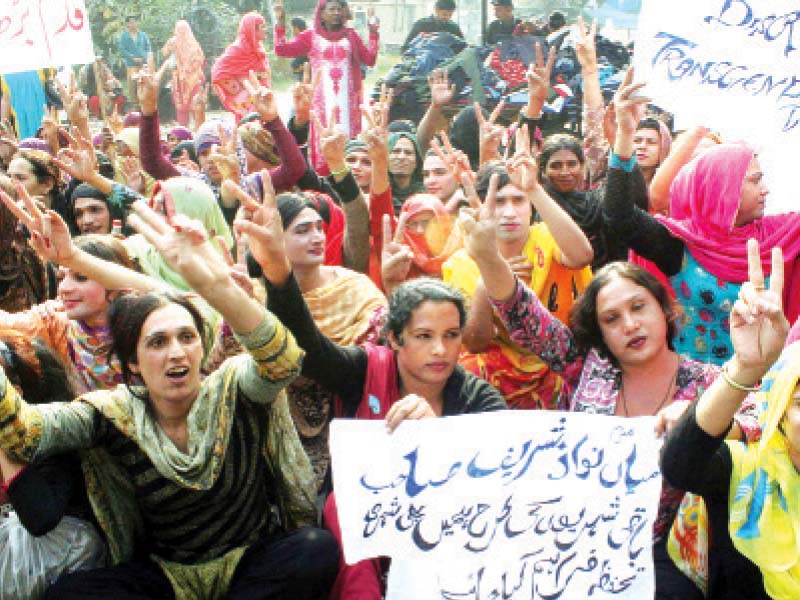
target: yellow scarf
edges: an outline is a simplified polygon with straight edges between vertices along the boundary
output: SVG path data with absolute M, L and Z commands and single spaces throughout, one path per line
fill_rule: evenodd
M 734 441 L 727 441 L 733 459 L 733 469 L 731 477 L 729 530 L 735 547 L 761 569 L 767 593 L 773 598 L 780 600 L 795 600 L 800 598 L 800 477 L 788 455 L 788 442 L 780 426 L 800 377 L 800 343 L 795 343 L 787 348 L 763 380 L 761 390 L 757 395 L 757 406 L 763 434 L 759 443 L 746 444 Z

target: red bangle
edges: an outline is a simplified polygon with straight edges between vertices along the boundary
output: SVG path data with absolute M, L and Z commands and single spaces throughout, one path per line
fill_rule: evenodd
M 7 496 L 8 492 L 8 489 L 19 476 L 27 469 L 28 465 L 25 465 L 11 478 L 0 483 L 0 491 L 4 492 Z

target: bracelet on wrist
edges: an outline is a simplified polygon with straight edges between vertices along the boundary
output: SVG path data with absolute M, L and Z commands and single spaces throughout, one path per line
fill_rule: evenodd
M 728 363 L 725 363 L 720 370 L 720 374 L 727 385 L 736 390 L 739 391 L 750 393 L 759 391 L 761 386 L 760 383 L 753 386 L 746 386 L 734 380 L 728 372 Z
M 336 171 L 331 171 L 331 175 L 336 178 L 341 177 L 345 175 L 350 171 L 350 167 L 346 165 L 341 169 Z

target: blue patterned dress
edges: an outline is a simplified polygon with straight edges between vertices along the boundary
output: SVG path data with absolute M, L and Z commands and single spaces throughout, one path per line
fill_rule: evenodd
M 692 255 L 689 251 L 685 249 L 682 267 L 678 274 L 670 277 L 670 283 L 677 295 L 677 300 L 684 310 L 674 342 L 676 352 L 702 362 L 721 365 L 732 357 L 733 350 L 730 338 L 730 313 L 733 305 L 738 297 L 741 284 L 723 281 L 709 273 Z

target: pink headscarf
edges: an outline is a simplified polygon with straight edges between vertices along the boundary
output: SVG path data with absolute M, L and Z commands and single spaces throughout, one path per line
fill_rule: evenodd
M 265 23 L 264 17 L 254 11 L 243 16 L 240 22 L 237 39 L 233 42 L 215 62 L 212 71 L 212 81 L 216 81 L 246 77 L 251 69 L 256 72 L 265 72 L 270 70 L 267 64 L 267 55 L 262 43 L 258 38 L 257 29 L 259 25 Z
M 337 41 L 349 35 L 348 30 L 351 29 L 347 27 L 343 17 L 342 23 L 342 27 L 336 31 L 327 30 L 323 25 L 321 17 L 321 13 L 327 3 L 331 1 L 339 1 L 344 11 L 344 2 L 341 0 L 319 0 L 315 10 L 314 21 L 314 31 L 319 35 L 330 41 Z
M 721 144 L 700 155 L 683 168 L 672 183 L 670 195 L 670 217 L 656 216 L 670 231 L 672 235 L 683 240 L 690 252 L 709 273 L 723 281 L 741 283 L 748 280 L 747 239 L 754 238 L 759 242 L 762 266 L 765 275 L 771 272 L 771 249 L 776 246 L 782 248 L 785 267 L 784 310 L 792 322 L 800 310 L 800 267 L 795 269 L 795 263 L 800 253 L 800 213 L 765 216 L 741 227 L 735 226 L 743 182 L 748 168 L 755 155 L 752 149 L 743 144 Z

